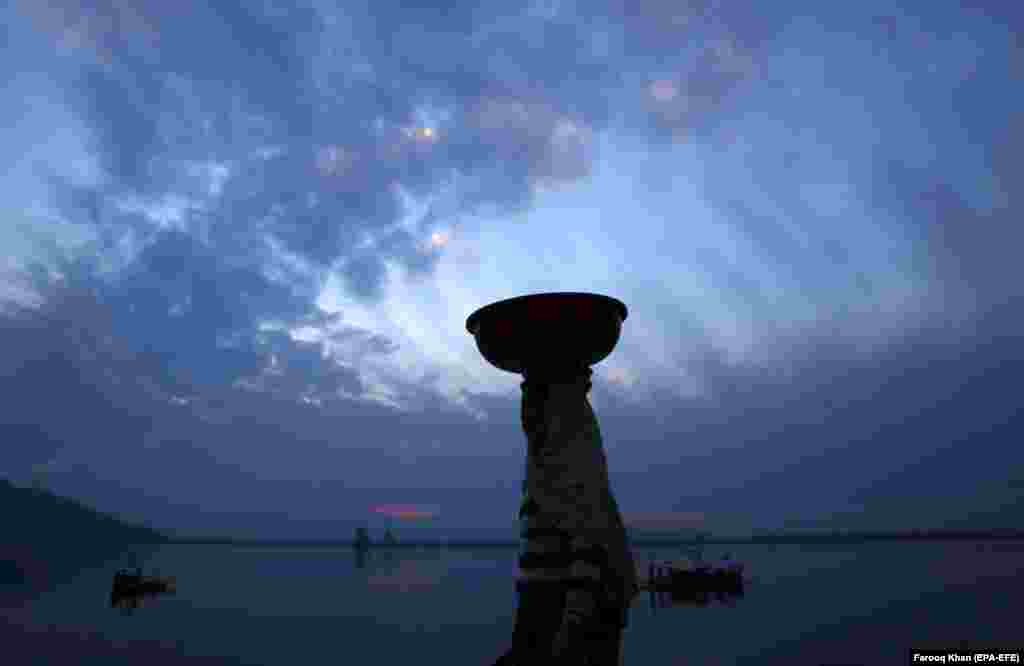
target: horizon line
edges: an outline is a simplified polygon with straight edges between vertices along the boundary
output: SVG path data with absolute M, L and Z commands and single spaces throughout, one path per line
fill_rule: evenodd
M 681 538 L 647 536 L 629 539 L 631 545 L 689 545 L 712 544 L 831 542 L 883 540 L 1024 540 L 1024 530 L 1017 528 L 998 528 L 994 529 L 921 529 L 899 530 L 833 530 L 764 532 L 747 535 L 730 535 Z M 175 536 L 165 534 L 168 543 L 187 544 L 335 546 L 354 547 L 356 539 L 306 538 L 270 538 L 221 536 L 207 537 L 181 535 Z M 391 543 L 370 540 L 367 545 L 376 548 L 435 546 L 457 547 L 474 546 L 517 546 L 520 542 L 519 537 L 510 539 L 466 538 L 452 539 L 442 537 L 429 540 L 419 539 Z

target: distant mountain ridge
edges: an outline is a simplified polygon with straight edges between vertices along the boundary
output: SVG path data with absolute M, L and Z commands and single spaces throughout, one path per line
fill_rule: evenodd
M 0 480 L 0 504 L 4 509 L 5 516 L 0 535 L 0 544 L 13 543 L 31 544 L 82 539 L 93 541 L 110 539 L 123 543 L 158 543 L 167 541 L 167 537 L 159 531 L 146 526 L 129 524 L 117 518 L 93 509 L 74 499 L 59 496 L 45 489 L 18 487 L 6 480 Z
M 0 512 L 4 516 L 0 526 L 0 591 L 6 585 L 29 585 L 33 587 L 55 583 L 86 565 L 119 552 L 127 545 L 165 543 L 169 541 L 167 536 L 147 526 L 132 525 L 88 507 L 80 502 L 37 488 L 18 487 L 6 480 L 0 479 Z

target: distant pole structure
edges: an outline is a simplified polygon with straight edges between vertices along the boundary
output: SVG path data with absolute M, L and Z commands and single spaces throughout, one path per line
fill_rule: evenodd
M 369 548 L 370 544 L 367 527 L 358 527 L 355 531 L 355 537 L 353 545 L 357 550 L 365 550 Z

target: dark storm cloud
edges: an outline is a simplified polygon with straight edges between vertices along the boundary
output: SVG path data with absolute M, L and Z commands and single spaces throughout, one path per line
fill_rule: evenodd
M 98 428 L 130 429 L 114 438 L 122 442 L 139 439 L 155 409 L 159 414 L 172 401 L 225 391 L 241 380 L 282 396 L 336 400 L 339 389 L 359 396 L 363 388 L 356 372 L 324 358 L 320 344 L 293 339 L 284 333 L 259 329 L 262 320 L 317 328 L 329 319 L 286 287 L 270 282 L 257 268 L 228 265 L 185 233 L 173 232 L 159 235 L 117 281 L 97 278 L 88 262 L 71 260 L 58 266 L 63 277 L 56 280 L 47 273 L 37 270 L 35 289 L 45 297 L 43 307 L 8 313 L 2 321 L 6 364 L 2 394 L 8 402 L 4 424 L 24 434 L 29 427 L 67 429 L 62 438 L 42 431 L 23 445 L 43 447 L 35 461 L 46 460 L 60 442 L 85 445 L 73 434 L 86 426 L 74 417 L 95 418 Z M 377 342 L 371 352 L 387 352 L 378 336 L 350 328 L 349 335 L 361 335 Z
M 247 164 L 239 174 L 226 183 L 223 195 L 214 214 L 225 244 L 230 242 L 232 233 L 243 234 L 255 227 L 278 238 L 288 250 L 319 266 L 326 266 L 359 243 L 362 231 L 386 228 L 402 211 L 394 192 L 389 186 L 392 176 L 380 162 L 363 156 L 353 183 L 347 174 L 343 174 L 344 181 L 335 186 L 317 169 L 317 154 L 307 145 L 267 159 Z
M 959 524 L 1014 525 L 1024 514 L 1024 505 L 1010 482 L 1021 475 L 1024 459 L 1017 444 L 1024 430 L 1014 385 L 1022 367 L 1013 341 L 1022 329 L 1005 327 L 1015 316 L 1010 305 L 992 311 L 971 330 L 923 329 L 871 352 L 858 351 L 827 334 L 801 349 L 804 355 L 779 366 L 725 363 L 713 354 L 702 364 L 708 394 L 690 401 L 665 395 L 644 406 L 620 404 L 600 386 L 595 389 L 604 406 L 599 411 L 606 442 L 625 481 L 633 474 L 644 477 L 645 488 L 664 487 L 665 500 L 676 509 L 745 516 L 748 523 L 769 525 L 779 515 L 826 516 L 842 506 L 851 514 L 831 522 L 832 526 L 848 524 L 852 517 L 865 522 L 890 520 L 893 528 L 935 516 Z M 929 512 L 926 497 L 942 508 Z
M 323 528 L 338 529 L 337 502 L 345 502 L 344 515 L 352 519 L 373 504 L 391 501 L 444 502 L 445 512 L 459 517 L 457 498 L 490 489 L 500 466 L 490 448 L 507 436 L 509 452 L 517 452 L 518 432 L 510 428 L 490 433 L 482 447 L 479 424 L 416 385 L 419 411 L 397 418 L 393 408 L 336 397 L 337 388 L 359 394 L 362 388 L 353 374 L 321 359 L 319 347 L 271 330 L 249 335 L 243 325 L 234 338 L 219 338 L 234 321 L 229 316 L 204 329 L 208 336 L 169 346 L 169 335 L 196 336 L 156 307 L 169 301 L 156 287 L 193 279 L 170 259 L 178 237 L 147 259 L 151 284 L 138 301 L 64 264 L 62 281 L 50 283 L 44 308 L 4 317 L 0 330 L 2 348 L 0 429 L 6 473 L 22 480 L 45 465 L 48 486 L 87 498 L 103 509 L 175 526 L 223 531 L 230 522 L 237 533 L 289 535 L 312 536 L 287 525 L 296 510 Z M 480 473 L 478 488 L 442 493 L 454 468 L 469 464 Z M 337 335 L 365 341 L 368 353 L 388 353 L 388 342 L 368 332 L 350 329 Z M 337 322 L 322 313 L 310 313 L 299 321 L 313 327 Z M 136 321 L 119 321 L 118 312 L 134 308 Z M 309 492 L 311 480 L 324 483 L 325 493 Z M 238 385 L 224 385 L 224 377 L 241 377 Z M 307 397 L 317 404 L 295 401 L 295 396 Z M 471 523 L 481 516 L 460 515 Z M 171 296 L 186 288 L 175 284 Z
M 1020 15 L 1000 10 L 982 20 L 973 15 L 974 20 L 994 26 L 990 41 L 963 70 L 946 72 L 954 84 L 922 100 L 932 99 L 935 105 L 950 105 L 956 112 L 952 117 L 929 113 L 921 101 L 921 123 L 931 129 L 936 141 L 937 159 L 924 166 L 918 160 L 894 154 L 879 157 L 870 176 L 870 197 L 877 210 L 899 215 L 925 242 L 919 262 L 935 271 L 954 297 L 984 309 L 1021 296 L 1019 281 L 1006 279 L 1014 269 L 1024 234 L 1016 221 L 1022 203 L 1018 194 L 1022 115 L 1024 96 L 1006 82 L 1020 81 L 1020 72 L 1014 72 L 1013 55 L 1017 49 L 1011 36 L 1007 43 L 1001 40 L 1021 25 Z M 957 171 L 955 162 L 965 146 L 983 146 L 981 173 Z M 915 23 L 922 38 L 936 42 L 956 24 L 936 25 L 934 18 Z M 979 179 L 987 196 L 975 195 Z M 992 104 L 978 104 L 979 99 L 999 100 Z M 901 17 L 899 25 L 905 27 L 910 17 Z
M 195 506 L 282 513 L 260 477 L 300 479 L 319 469 L 364 501 L 431 502 L 436 494 L 371 499 L 366 487 L 439 488 L 469 483 L 460 470 L 487 466 L 472 450 L 505 445 L 517 461 L 522 447 L 515 400 L 467 396 L 492 417 L 484 426 L 458 414 L 423 382 L 398 387 L 421 412 L 399 418 L 391 408 L 337 398 L 367 391 L 357 371 L 322 356 L 322 347 L 260 325 L 311 326 L 377 355 L 395 351 L 392 340 L 350 327 L 312 306 L 324 271 L 337 270 L 355 295 L 370 303 L 381 298 L 386 259 L 426 275 L 435 262 L 414 234 L 393 227 L 405 212 L 394 186 L 425 196 L 455 175 L 461 200 L 454 210 L 493 206 L 503 213 L 529 207 L 535 183 L 583 179 L 595 158 L 592 133 L 613 126 L 656 145 L 697 136 L 728 141 L 723 126 L 757 104 L 754 94 L 779 74 L 760 70 L 759 57 L 788 18 L 761 16 L 753 3 L 619 2 L 524 18 L 500 3 L 460 5 L 442 13 L 431 3 L 375 2 L 332 16 L 300 7 L 269 10 L 241 3 L 110 2 L 19 3 L 18 7 L 53 42 L 75 38 L 83 62 L 66 89 L 74 109 L 96 133 L 98 152 L 113 181 L 95 189 L 51 180 L 61 214 L 96 230 L 101 253 L 122 258 L 119 272 L 101 275 L 98 257 L 62 267 L 62 283 L 38 275 L 46 306 L 2 320 L 2 435 L 9 470 L 65 458 L 127 486 L 147 486 L 151 496 L 179 494 L 185 478 Z M 699 376 L 709 395 L 690 401 L 660 394 L 647 408 L 617 404 L 611 391 L 594 390 L 608 406 L 599 410 L 614 465 L 630 473 L 617 488 L 625 501 L 649 491 L 679 510 L 744 512 L 770 524 L 776 514 L 882 502 L 904 490 L 932 498 L 966 478 L 982 477 L 992 460 L 1020 478 L 1019 425 L 1012 384 L 1019 371 L 1013 334 L 1021 332 L 1014 267 L 1019 232 L 1019 123 L 1000 132 L 998 109 L 968 113 L 970 98 L 994 94 L 981 83 L 966 82 L 951 100 L 965 126 L 1002 149 L 992 166 L 1006 200 L 996 213 L 980 212 L 935 171 L 868 160 L 876 209 L 897 210 L 928 243 L 919 260 L 956 292 L 986 303 L 973 325 L 950 336 L 932 330 L 873 354 L 856 356 L 827 336 L 796 347 L 785 363 L 763 367 L 731 365 L 694 323 L 709 351 L 681 371 Z M 770 215 L 728 195 L 731 181 L 724 172 L 720 191 L 708 193 L 742 230 L 783 265 L 798 249 Z M 146 215 L 120 205 L 131 194 L 151 202 L 173 192 L 205 205 L 184 213 L 183 231 L 159 230 Z M 221 196 L 207 196 L 208 182 L 189 168 L 206 160 L 231 164 Z M 452 112 L 431 138 L 418 135 L 414 110 L 425 105 Z M 269 277 L 267 267 L 279 259 L 266 236 L 309 266 L 288 268 L 287 284 Z M 727 287 L 756 301 L 758 288 L 735 271 Z M 412 453 L 398 453 L 395 441 L 413 440 Z M 473 476 L 478 485 L 492 484 L 497 472 Z M 705 253 L 704 262 L 721 270 L 723 258 Z M 886 24 L 904 32 L 910 16 Z M 444 503 L 466 502 L 452 489 Z M 129 240 L 138 253 L 116 249 Z M 840 262 L 843 247 L 828 250 Z
M 951 182 L 936 173 L 912 168 L 898 162 L 893 162 L 880 171 L 875 193 L 878 198 L 880 210 L 889 210 L 911 221 L 911 226 L 925 242 L 916 261 L 921 268 L 933 273 L 942 283 L 944 291 L 953 299 L 951 306 L 983 309 L 1023 296 L 1019 281 L 1008 278 L 1015 270 L 1024 233 L 1016 220 L 1019 214 L 1019 203 L 1013 194 L 991 208 L 972 205 Z M 997 176 L 1005 182 L 1012 181 L 1013 175 L 1001 173 Z
M 620 104 L 642 125 L 646 81 L 629 79 L 658 55 L 632 49 L 660 27 L 658 4 L 628 10 L 611 6 L 590 10 L 586 16 L 509 13 L 496 6 L 463 5 L 451 12 L 421 11 L 404 3 L 349 7 L 342 13 L 319 13 L 300 5 L 272 10 L 239 3 L 175 5 L 119 2 L 83 3 L 67 0 L 42 7 L 18 5 L 33 27 L 58 44 L 75 43 L 80 61 L 77 78 L 67 82 L 70 103 L 95 132 L 101 162 L 113 179 L 103 187 L 85 188 L 50 178 L 58 205 L 65 217 L 94 227 L 107 255 L 126 242 L 143 249 L 113 280 L 121 282 L 113 299 L 126 336 L 149 335 L 153 354 L 196 361 L 205 380 L 235 381 L 238 369 L 253 362 L 244 344 L 231 361 L 217 360 L 216 336 L 257 326 L 262 319 L 293 319 L 304 306 L 260 275 L 259 263 L 274 259 L 261 238 L 270 236 L 316 271 L 334 268 L 358 299 L 380 299 L 385 260 L 397 261 L 415 274 L 428 274 L 436 260 L 411 233 L 393 230 L 403 210 L 394 185 L 422 196 L 457 174 L 463 208 L 497 205 L 499 211 L 516 211 L 530 204 L 534 183 L 585 178 L 594 158 L 592 132 L 610 123 L 609 105 Z M 701 42 L 686 75 L 689 96 L 715 98 L 709 107 L 694 105 L 690 112 L 707 113 L 736 81 L 731 18 L 697 7 L 690 22 L 673 26 L 676 36 Z M 160 234 L 140 212 L 125 211 L 126 195 L 154 203 L 169 193 L 200 202 L 184 213 L 186 235 Z M 193 166 L 212 160 L 231 165 L 220 195 L 210 199 Z M 437 123 L 435 136 L 419 136 L 412 110 L 425 104 L 450 112 L 452 120 Z M 293 274 L 311 300 L 318 278 Z M 595 30 L 609 35 L 603 48 L 592 40 Z M 253 152 L 276 151 L 256 159 Z M 369 232 L 375 241 L 361 246 Z
M 5 454 L 10 474 L 23 474 L 32 465 L 48 461 L 59 451 L 70 448 L 89 449 L 89 443 L 81 434 L 91 432 L 96 454 L 111 446 L 120 447 L 127 442 L 137 442 L 146 431 L 155 405 L 151 395 L 159 391 L 150 378 L 150 359 L 144 356 L 136 359 L 111 344 L 119 342 L 100 326 L 111 314 L 87 289 L 68 293 L 47 293 L 48 301 L 43 311 L 5 316 L 0 327 L 3 337 L 2 395 L 4 402 L 0 427 L 4 430 Z
M 121 184 L 139 190 L 158 190 L 162 182 L 153 162 L 182 155 L 188 149 L 205 151 L 235 137 L 237 118 L 231 117 L 232 105 L 241 104 L 265 114 L 291 134 L 308 134 L 309 113 L 296 112 L 296 103 L 308 97 L 307 48 L 316 36 L 317 23 L 313 12 L 300 6 L 279 8 L 271 16 L 241 2 L 177 4 L 173 9 L 164 3 L 115 0 L 80 2 L 69 0 L 36 7 L 24 2 L 20 8 L 56 41 L 74 36 L 101 65 L 85 68 L 71 87 L 79 110 L 98 133 L 104 148 L 104 164 Z M 174 85 L 179 82 L 187 86 L 203 101 L 198 109 L 188 107 L 189 97 Z M 221 134 L 198 135 L 205 120 L 214 122 Z
M 413 193 L 426 194 L 457 172 L 466 208 L 497 204 L 499 211 L 518 211 L 530 204 L 533 182 L 586 177 L 593 154 L 587 132 L 608 126 L 610 104 L 626 110 L 628 125 L 657 127 L 665 109 L 646 109 L 647 80 L 633 76 L 659 58 L 655 44 L 636 52 L 594 48 L 593 32 L 609 33 L 614 44 L 640 44 L 663 27 L 659 2 L 637 7 L 597 6 L 582 17 L 565 12 L 555 16 L 513 14 L 496 5 L 461 5 L 450 12 L 421 11 L 404 3 L 346 7 L 344 12 L 320 14 L 300 5 L 271 12 L 242 4 L 176 6 L 173 11 L 159 3 L 80 3 L 67 0 L 42 10 L 23 9 L 56 42 L 74 34 L 93 62 L 86 61 L 70 89 L 73 105 L 97 133 L 102 161 L 115 179 L 111 191 L 154 195 L 187 189 L 186 164 L 206 159 L 240 161 L 212 215 L 219 239 L 259 226 L 302 257 L 323 267 L 352 252 L 363 230 L 383 230 L 402 213 L 392 186 L 398 183 Z M 689 19 L 668 30 L 678 39 L 699 44 L 675 65 L 687 64 L 682 85 L 690 102 L 686 123 L 712 112 L 740 77 L 735 31 L 750 32 L 746 13 L 726 14 L 718 7 L 688 7 Z M 412 110 L 425 103 L 452 110 L 455 121 L 439 126 L 439 141 L 417 141 L 401 133 L 415 126 Z M 375 298 L 383 272 L 378 259 L 356 256 L 341 269 L 360 297 Z M 388 254 L 423 272 L 431 266 L 410 242 Z M 241 159 L 250 151 L 277 146 L 283 152 L 266 161 Z M 580 135 L 555 139 L 565 121 L 581 127 Z M 82 213 L 88 218 L 101 203 L 93 199 Z M 360 62 L 369 63 L 370 74 L 353 71 Z

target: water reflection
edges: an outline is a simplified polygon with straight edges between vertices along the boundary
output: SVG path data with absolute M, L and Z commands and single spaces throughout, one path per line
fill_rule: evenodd
M 353 559 L 356 569 L 365 569 L 368 563 L 382 564 L 395 561 L 396 553 L 391 550 L 379 548 L 374 550 L 363 548 L 353 548 Z M 418 551 L 413 551 L 418 554 Z
M 0 609 L 0 631 L 8 621 L 19 640 L 13 654 L 50 649 L 39 628 L 52 624 L 67 634 L 79 626 L 90 627 L 116 644 L 135 645 L 136 640 L 173 637 L 189 646 L 190 655 L 237 655 L 237 663 L 289 666 L 297 662 L 286 646 L 300 645 L 310 655 L 338 653 L 338 622 L 345 626 L 351 653 L 374 653 L 376 663 L 409 663 L 429 654 L 445 654 L 451 663 L 492 664 L 509 637 L 517 601 L 510 581 L 516 568 L 517 549 L 460 549 L 370 548 L 358 569 L 351 548 L 255 548 L 171 544 L 153 554 L 136 548 L 69 581 L 48 587 L 49 593 L 25 602 L 13 597 L 6 618 Z M 632 607 L 624 647 L 626 664 L 743 663 L 834 663 L 813 651 L 844 651 L 846 663 L 884 663 L 869 636 L 880 635 L 893 645 L 908 640 L 939 645 L 943 637 L 984 622 L 984 634 L 968 631 L 967 638 L 1011 641 L 1018 636 L 1021 592 L 1020 552 L 998 552 L 1018 545 L 995 543 L 979 554 L 975 544 L 877 544 L 851 545 L 845 553 L 822 552 L 795 545 L 778 546 L 774 556 L 763 546 L 734 547 L 733 558 L 748 565 L 741 595 L 724 590 L 664 589 L 649 602 L 647 585 Z M 146 574 L 176 574 L 181 583 L 175 596 L 142 595 L 122 601 L 124 616 L 107 607 L 114 571 L 141 566 Z M 649 563 L 679 562 L 682 553 L 675 547 L 640 551 L 634 556 L 640 578 L 646 582 Z M 74 656 L 51 663 L 108 663 Z M 685 627 L 686 644 L 671 639 Z M 720 557 L 709 557 L 713 566 L 721 566 Z
M 367 585 L 371 588 L 386 590 L 407 592 L 415 590 L 421 590 L 436 587 L 442 580 L 447 572 L 447 563 L 434 559 L 399 559 L 397 565 L 384 570 L 375 572 L 366 579 Z
M 674 589 L 652 589 L 650 593 L 650 600 L 652 609 L 676 606 L 686 606 L 707 607 L 715 604 L 734 607 L 739 599 L 743 599 L 745 592 L 742 584 L 736 588 L 730 590 Z

